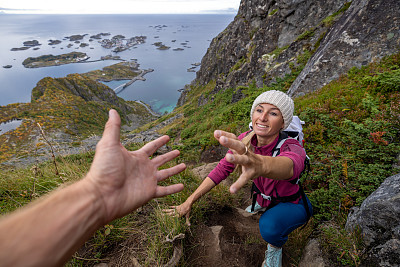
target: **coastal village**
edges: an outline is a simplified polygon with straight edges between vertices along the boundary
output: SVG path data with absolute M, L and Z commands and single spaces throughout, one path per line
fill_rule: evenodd
M 104 49 L 110 49 L 112 53 L 108 55 L 103 56 L 99 59 L 89 60 L 90 58 L 86 53 L 72 52 L 54 56 L 52 55 L 43 55 L 39 57 L 30 57 L 24 60 L 23 65 L 27 68 L 33 68 L 55 66 L 73 63 L 88 63 L 107 60 L 115 60 L 126 61 L 113 53 L 119 53 L 145 43 L 147 39 L 147 36 L 141 35 L 128 38 L 123 35 L 119 34 L 109 38 L 103 38 L 110 36 L 112 33 L 98 33 L 89 37 L 89 43 L 98 40 L 98 42 Z M 64 36 L 63 40 L 72 42 L 67 45 L 67 48 L 72 48 L 74 44 L 78 44 L 77 49 L 89 46 L 87 42 L 82 42 L 88 34 L 77 34 L 65 37 Z M 23 47 L 11 48 L 11 51 L 21 51 L 30 49 L 31 48 L 37 51 L 42 44 L 37 40 L 29 40 L 23 42 Z M 164 44 L 164 43 L 160 41 L 152 44 L 159 50 L 169 50 L 171 47 Z M 62 40 L 58 40 L 48 39 L 48 45 L 54 47 L 61 44 Z M 191 67 L 186 70 L 189 72 L 196 72 L 196 70 L 200 65 L 200 63 L 193 63 Z M 159 31 L 163 28 L 168 27 L 165 25 L 159 25 L 153 27 Z M 186 48 L 191 48 L 187 45 L 189 41 L 186 41 L 179 44 Z M 184 51 L 183 47 L 172 48 L 173 51 Z M 12 65 L 8 64 L 3 66 L 3 68 L 12 68 Z M 170 42 L 175 43 L 176 39 Z M 159 36 L 155 36 L 155 38 L 159 38 Z M 94 49 L 92 46 L 90 49 Z
M 116 53 L 124 51 L 136 45 L 144 44 L 147 38 L 146 36 L 136 36 L 128 39 L 127 40 L 125 36 L 121 35 L 117 35 L 110 39 L 104 39 L 100 41 L 99 42 L 103 48 L 110 49 L 115 49 L 112 51 Z

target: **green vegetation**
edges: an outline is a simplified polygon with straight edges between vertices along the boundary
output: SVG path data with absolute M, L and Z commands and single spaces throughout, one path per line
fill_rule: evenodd
M 37 57 L 28 57 L 28 58 L 24 60 L 22 64 L 27 68 L 36 68 L 43 67 L 60 65 L 78 62 L 86 59 L 89 57 L 85 54 L 87 53 L 77 52 L 71 52 L 69 53 L 55 56 L 53 55 L 45 55 Z
M 123 122 L 127 121 L 126 112 L 140 114 L 149 114 L 147 110 L 141 105 L 133 102 L 127 102 L 115 96 L 113 97 L 111 89 L 104 85 L 78 74 L 72 74 L 65 78 L 58 78 L 56 79 L 48 77 L 39 81 L 37 85 L 32 91 L 32 99 L 31 103 L 18 103 L 0 107 L 0 122 L 6 122 L 15 118 L 23 120 L 21 126 L 14 130 L 0 136 L 0 162 L 6 161 L 13 157 L 23 157 L 35 154 L 37 149 L 36 144 L 33 144 L 31 136 L 38 135 L 39 131 L 38 123 L 48 135 L 54 132 L 61 132 L 67 134 L 76 139 L 75 142 L 94 134 L 98 134 L 102 133 L 104 125 L 108 118 L 108 110 L 111 108 L 118 110 L 121 115 Z
M 104 67 L 102 70 L 96 70 L 83 74 L 83 76 L 85 76 L 93 80 L 102 81 L 120 80 L 127 79 L 125 80 L 131 79 L 139 75 L 140 70 L 138 68 L 138 64 L 134 62 L 120 62 L 122 63 L 112 64 L 114 65 Z
M 236 71 L 240 69 L 243 65 L 243 64 L 247 62 L 247 58 L 243 56 L 240 60 L 239 58 L 239 62 L 238 60 L 234 66 L 233 66 L 229 72 Z
M 316 29 L 313 29 L 306 31 L 299 36 L 298 37 L 296 40 L 297 41 L 306 40 L 314 36 L 315 30 Z
M 277 12 L 278 12 L 279 9 L 275 9 L 271 11 L 268 15 L 268 16 L 272 16 Z
M 304 230 L 299 229 L 290 235 L 287 246 L 293 265 L 297 264 L 304 246 L 311 232 L 317 233 L 325 252 L 331 256 L 335 266 L 358 266 L 362 260 L 363 243 L 359 230 L 349 233 L 343 231 L 349 208 L 358 205 L 380 185 L 384 179 L 397 172 L 393 165 L 400 150 L 400 137 L 398 133 L 400 126 L 400 52 L 381 61 L 359 69 L 353 68 L 348 73 L 315 92 L 295 99 L 296 113 L 304 122 L 305 146 L 312 163 L 311 173 L 303 183 L 313 205 L 315 215 Z M 185 182 L 185 190 L 181 193 L 151 202 L 141 210 L 109 224 L 100 230 L 86 245 L 86 249 L 71 260 L 69 266 L 79 266 L 102 258 L 120 249 L 117 244 L 142 241 L 141 249 L 133 252 L 137 260 L 144 266 L 154 266 L 165 264 L 172 256 L 172 244 L 163 242 L 168 237 L 188 232 L 183 219 L 175 219 L 163 216 L 160 211 L 164 207 L 181 203 L 199 185 L 200 181 L 189 169 L 201 164 L 200 155 L 217 144 L 212 131 L 219 129 L 239 134 L 247 129 L 250 118 L 249 111 L 254 98 L 262 92 L 271 89 L 287 91 L 312 52 L 306 52 L 297 59 L 298 67 L 293 66 L 291 74 L 279 79 L 269 87 L 257 88 L 254 84 L 214 92 L 215 80 L 204 86 L 192 85 L 187 97 L 189 101 L 172 113 L 140 129 L 144 130 L 179 113 L 185 115 L 159 131 L 171 135 L 173 147 L 181 150 L 181 156 L 175 161 L 190 163 L 190 168 L 165 183 Z M 11 211 L 52 190 L 62 184 L 77 180 L 84 176 L 90 165 L 94 153 L 90 153 L 56 159 L 60 175 L 54 175 L 54 164 L 50 162 L 23 169 L 12 170 L 4 169 L 0 181 L 0 197 L 2 214 Z M 89 122 L 88 113 L 95 113 L 100 107 L 93 103 L 85 103 L 71 95 L 62 93 L 48 80 L 47 91 L 34 91 L 36 101 L 31 104 L 16 104 L 7 106 L 8 111 L 16 110 L 26 117 L 40 121 L 47 128 L 58 127 L 49 120 L 74 121 L 76 127 L 83 130 L 90 126 L 100 132 L 107 117 L 95 117 L 96 122 Z M 218 211 L 221 207 L 236 205 L 239 196 L 230 195 L 226 187 L 220 185 L 193 206 L 191 222 L 193 226 L 205 220 L 209 212 Z M 232 104 L 232 96 L 240 91 L 245 97 Z M 51 101 L 44 102 L 50 107 L 39 110 L 40 101 L 46 98 Z M 198 106 L 199 98 L 208 100 L 203 106 Z M 252 237 L 248 237 L 248 244 L 259 242 Z M 34 127 L 24 124 L 17 130 L 23 136 L 22 127 Z M 1 157 L 8 153 L 2 144 Z M 129 148 L 134 149 L 143 144 L 137 144 Z M 79 111 L 66 113 L 70 109 Z
M 329 16 L 325 18 L 322 22 L 322 24 L 326 27 L 331 27 L 339 16 L 340 15 L 344 13 L 351 5 L 352 1 L 348 1 L 350 2 L 345 3 L 341 9 Z

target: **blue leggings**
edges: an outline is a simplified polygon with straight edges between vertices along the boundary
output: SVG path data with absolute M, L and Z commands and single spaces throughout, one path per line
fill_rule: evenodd
M 288 236 L 292 231 L 301 226 L 305 223 L 307 219 L 307 215 L 306 210 L 303 203 L 303 199 L 301 199 L 298 204 L 288 202 L 284 203 L 280 203 L 273 207 L 269 209 L 260 217 L 259 224 L 260 232 L 264 240 L 270 244 L 276 247 L 281 247 L 285 244 L 288 239 Z M 312 213 L 312 207 L 310 202 L 306 196 L 309 208 L 311 215 Z

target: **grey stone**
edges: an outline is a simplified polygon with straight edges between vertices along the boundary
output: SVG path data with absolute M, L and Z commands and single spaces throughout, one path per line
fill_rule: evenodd
M 346 223 L 346 230 L 351 231 L 358 227 L 360 227 L 367 250 L 368 261 L 376 264 L 375 266 L 400 266 L 400 242 L 399 238 L 400 224 L 400 173 L 386 179 L 379 188 L 370 195 L 362 204 L 359 208 L 353 208 Z

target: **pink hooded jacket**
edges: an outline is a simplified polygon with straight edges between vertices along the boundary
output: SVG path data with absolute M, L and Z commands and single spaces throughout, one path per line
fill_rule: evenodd
M 259 188 L 262 193 L 268 196 L 276 197 L 276 193 L 274 187 L 280 196 L 288 196 L 296 193 L 299 189 L 299 185 L 290 183 L 290 180 L 297 179 L 300 175 L 304 167 L 304 162 L 306 155 L 305 151 L 298 141 L 294 139 L 287 139 L 281 147 L 279 157 L 287 157 L 292 160 L 294 165 L 293 170 L 293 176 L 287 180 L 275 180 L 261 176 L 255 179 L 254 180 L 255 185 Z M 208 176 L 215 184 L 219 184 L 223 180 L 235 169 L 235 165 L 227 161 L 224 157 L 216 167 L 212 170 Z M 257 140 L 255 135 L 251 141 L 255 154 L 259 154 L 265 156 L 272 156 L 272 151 L 278 141 L 278 137 L 271 143 L 265 146 L 257 147 Z M 271 201 L 264 199 L 261 195 L 257 195 L 257 202 L 263 207 L 268 207 Z M 239 140 L 243 139 L 249 132 L 245 132 L 238 136 Z M 292 202 L 297 204 L 300 198 Z M 233 153 L 229 149 L 228 153 Z

